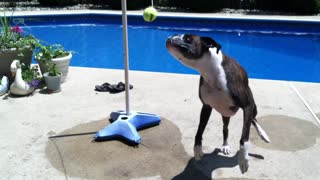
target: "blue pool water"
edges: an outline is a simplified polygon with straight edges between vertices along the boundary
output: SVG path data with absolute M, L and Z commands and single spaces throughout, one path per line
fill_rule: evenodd
M 263 79 L 288 80 L 314 82 L 320 82 L 320 23 L 302 22 L 278 21 L 241 20 L 215 19 L 197 19 L 160 17 L 153 23 L 144 23 L 141 17 L 129 16 L 129 48 L 130 70 L 195 74 L 198 73 L 182 65 L 171 57 L 165 47 L 166 38 L 174 34 L 187 33 L 191 33 L 198 34 L 202 36 L 209 36 L 213 38 L 222 45 L 222 49 L 225 53 L 238 60 L 243 67 L 248 71 L 249 77 Z M 37 37 L 49 43 L 58 43 L 63 44 L 66 48 L 76 51 L 70 65 L 74 66 L 119 69 L 123 69 L 123 51 L 121 17 L 108 15 L 85 15 L 81 16 L 53 16 L 31 17 L 31 21 L 25 20 L 29 27 L 24 29 Z

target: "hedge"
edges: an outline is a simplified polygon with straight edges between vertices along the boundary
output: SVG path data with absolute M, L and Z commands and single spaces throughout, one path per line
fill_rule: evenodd
M 192 11 L 200 12 L 204 12 L 215 11 L 223 8 L 224 0 L 160 0 L 158 4 L 158 5 L 163 6 L 176 7 L 186 9 L 188 9 Z
M 304 15 L 309 14 L 317 14 L 319 11 L 320 0 L 255 0 L 255 4 L 257 8 L 257 9 L 266 10 L 285 12 L 288 12 L 300 14 Z
M 250 9 L 265 10 L 283 12 L 299 14 L 303 15 L 310 14 L 315 14 L 319 13 L 320 4 L 320 0 L 241 0 L 184 0 L 159 0 L 158 3 L 159 6 L 177 7 L 180 8 L 188 9 L 192 11 L 202 12 L 209 11 L 214 11 L 218 10 L 222 8 L 241 9 Z
M 151 5 L 151 0 L 127 0 L 127 9 L 131 10 L 142 9 L 147 7 Z M 117 10 L 121 9 L 121 0 L 106 0 L 108 5 L 112 8 L 110 9 L 117 9 Z
M 168 7 L 175 7 L 197 12 L 213 12 L 223 8 L 240 9 L 252 9 L 273 11 L 291 13 L 304 15 L 311 14 L 315 14 L 319 13 L 320 4 L 320 0 L 154 0 L 154 4 L 157 6 Z M 121 9 L 121 0 L 38 0 L 39 4 L 43 6 L 65 6 L 74 5 L 80 3 L 90 3 L 104 5 L 108 5 L 112 9 Z M 127 7 L 129 10 L 138 9 L 142 9 L 146 7 L 151 5 L 151 0 L 127 0 Z
M 60 7 L 65 6 L 70 6 L 75 5 L 81 2 L 81 0 L 38 0 L 39 4 L 42 6 L 62 6 Z
M 84 4 L 89 3 L 101 5 L 109 5 L 111 9 L 117 9 L 117 10 L 121 9 L 121 0 L 38 0 L 39 4 L 42 6 L 61 6 L 59 7 L 66 6 L 70 6 L 78 4 Z M 151 0 L 127 0 L 127 9 L 133 10 L 136 9 L 141 9 L 151 5 Z

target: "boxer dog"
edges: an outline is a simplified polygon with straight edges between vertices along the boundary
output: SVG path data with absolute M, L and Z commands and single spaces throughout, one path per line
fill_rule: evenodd
M 199 86 L 199 97 L 203 105 L 200 115 L 200 121 L 195 138 L 194 151 L 194 156 L 196 160 L 200 160 L 203 155 L 202 148 L 202 136 L 213 108 L 221 114 L 223 123 L 223 142 L 221 150 L 224 154 L 230 154 L 230 148 L 228 144 L 228 126 L 231 116 L 235 115 L 240 107 L 243 111 L 243 123 L 242 134 L 240 140 L 240 147 L 238 161 L 241 172 L 244 173 L 248 170 L 249 165 L 248 148 L 248 143 L 250 130 L 250 126 L 252 123 L 259 135 L 265 142 L 269 143 L 270 141 L 268 136 L 258 123 L 256 119 L 257 109 L 251 90 L 248 83 L 248 76 L 243 67 L 233 59 L 229 57 L 221 51 L 221 45 L 211 38 L 209 37 L 201 37 L 197 35 L 187 34 L 170 36 L 166 42 L 166 47 L 171 54 L 175 58 L 185 65 L 196 70 L 201 74 Z

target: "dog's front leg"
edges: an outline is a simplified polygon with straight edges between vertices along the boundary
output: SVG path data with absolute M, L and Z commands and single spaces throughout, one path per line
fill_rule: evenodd
M 238 161 L 241 172 L 244 173 L 248 170 L 249 166 L 249 161 L 248 148 L 249 144 L 248 139 L 249 141 L 250 126 L 254 117 L 252 116 L 254 116 L 253 111 L 254 113 L 254 105 L 250 105 L 248 106 L 243 108 L 244 120 L 243 125 L 242 134 L 240 142 L 240 150 L 238 158 Z
M 200 120 L 197 132 L 195 138 L 194 152 L 194 156 L 196 160 L 200 160 L 203 155 L 202 148 L 202 136 L 205 128 L 210 117 L 212 110 L 212 109 L 209 105 L 203 104 L 201 111 L 200 118 Z
M 226 117 L 222 116 L 223 124 L 223 144 L 221 150 L 225 155 L 226 155 L 230 154 L 231 150 L 230 151 L 230 147 L 228 143 L 228 126 L 230 121 L 230 117 Z

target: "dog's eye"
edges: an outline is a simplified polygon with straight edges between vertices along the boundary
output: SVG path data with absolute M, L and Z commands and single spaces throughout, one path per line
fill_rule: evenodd
M 192 36 L 190 35 L 185 35 L 184 37 L 184 41 L 188 43 L 191 43 L 192 41 Z

